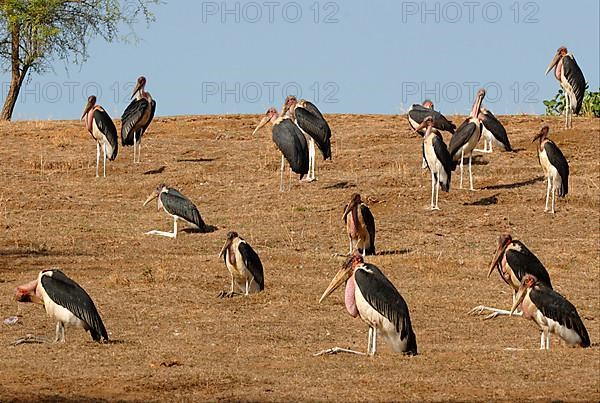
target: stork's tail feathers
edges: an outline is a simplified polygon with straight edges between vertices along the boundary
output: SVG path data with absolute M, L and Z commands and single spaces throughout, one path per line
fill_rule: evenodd
M 109 160 L 113 162 L 116 158 L 118 153 L 118 143 L 115 143 L 114 146 L 109 146 L 107 155 Z
M 418 353 L 416 340 L 416 336 L 412 330 L 411 328 L 409 335 L 408 336 L 408 340 L 407 347 L 405 353 L 407 355 L 417 355 Z

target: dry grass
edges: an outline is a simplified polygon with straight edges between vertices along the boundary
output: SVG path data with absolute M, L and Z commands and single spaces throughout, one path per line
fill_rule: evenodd
M 303 185 L 292 179 L 290 192 L 278 193 L 279 157 L 267 130 L 252 138 L 257 116 L 190 116 L 156 119 L 142 147 L 142 165 L 132 165 L 132 149 L 120 149 L 118 159 L 107 166 L 108 178 L 94 179 L 95 145 L 79 121 L 0 123 L 0 178 L 0 295 L 0 316 L 22 315 L 17 326 L 0 325 L 0 345 L 4 346 L 0 382 L 0 400 L 264 400 L 271 401 L 294 400 L 438 400 L 600 400 L 599 253 L 599 120 L 575 118 L 575 130 L 561 131 L 561 118 L 502 117 L 517 153 L 495 153 L 477 158 L 474 170 L 477 192 L 459 191 L 455 177 L 451 193 L 440 195 L 441 212 L 429 212 L 430 175 L 420 169 L 420 141 L 409 132 L 404 116 L 329 115 L 333 133 L 333 162 L 318 161 L 318 182 Z M 366 350 L 367 328 L 347 315 L 339 292 L 320 305 L 316 302 L 341 262 L 333 254 L 346 252 L 347 241 L 341 219 L 343 206 L 354 191 L 370 201 L 377 223 L 377 247 L 381 253 L 372 259 L 396 285 L 409 304 L 421 355 L 410 358 L 394 354 L 382 343 L 375 359 L 354 356 L 312 357 L 312 353 L 335 345 Z M 485 269 L 493 254 L 497 234 L 508 231 L 526 243 L 546 264 L 557 290 L 576 304 L 594 343 L 591 349 L 568 349 L 553 338 L 552 351 L 538 351 L 539 335 L 533 323 L 517 318 L 484 322 L 465 313 L 479 303 L 502 307 L 510 305 L 511 292 L 496 275 L 486 280 Z M 68 331 L 65 345 L 9 345 L 24 334 L 53 335 L 54 326 L 40 307 L 12 302 L 14 287 L 35 277 L 40 269 L 58 266 L 85 288 L 95 300 L 114 343 L 97 346 L 82 331 Z M 229 285 L 229 276 L 217 255 L 228 230 L 237 231 L 257 249 L 265 265 L 266 292 L 247 298 L 220 300 L 214 296 Z M 153 207 L 142 208 L 143 199 L 161 181 L 176 187 L 196 202 L 206 222 L 218 228 L 210 234 L 183 233 L 175 240 L 142 235 L 149 229 L 170 230 L 172 221 Z M 545 184 L 530 140 L 544 122 L 551 125 L 551 134 L 570 161 L 572 176 L 569 197 L 559 200 L 556 215 L 543 214 Z

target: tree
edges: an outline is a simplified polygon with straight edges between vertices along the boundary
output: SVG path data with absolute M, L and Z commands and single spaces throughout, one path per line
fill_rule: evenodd
M 150 4 L 158 4 L 159 0 L 129 0 L 124 3 L 118 0 L 0 0 L 0 61 L 3 67 L 11 72 L 11 83 L 0 116 L 0 120 L 10 120 L 22 85 L 30 73 L 43 73 L 50 69 L 53 61 L 58 60 L 78 64 L 85 62 L 88 56 L 87 47 L 92 38 L 99 36 L 109 42 L 127 38 L 118 36 L 119 29 L 127 25 L 131 30 L 129 39 L 137 38 L 131 29 L 133 24 L 142 19 L 149 23 L 155 19 L 149 8 Z

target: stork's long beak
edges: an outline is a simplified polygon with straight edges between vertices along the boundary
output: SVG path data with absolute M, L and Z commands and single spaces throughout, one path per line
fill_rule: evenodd
M 139 91 L 142 86 L 139 81 L 138 81 L 135 86 L 131 96 L 131 99 L 133 99 L 133 98 L 138 91 Z
M 350 213 L 355 206 L 355 202 L 353 201 L 352 201 L 346 205 L 342 218 L 342 222 L 346 220 L 346 216 Z
M 90 102 L 88 101 L 82 115 L 80 120 L 83 121 L 87 113 L 91 110 L 94 105 Z
M 506 246 L 502 244 L 498 246 L 498 247 L 494 257 L 490 265 L 489 270 L 487 277 L 489 278 L 494 269 L 496 268 L 506 248 Z
M 252 135 L 254 135 L 263 127 L 270 121 L 270 117 L 267 115 L 265 115 L 259 123 L 258 125 L 253 132 Z
M 545 134 L 544 130 L 541 130 L 538 134 L 533 137 L 532 142 L 532 143 L 535 142 L 544 136 Z
M 522 303 L 524 299 L 527 294 L 528 286 L 524 283 L 522 283 L 518 291 L 515 300 L 510 312 L 511 317 L 512 315 L 517 308 Z
M 319 300 L 319 304 L 320 303 L 341 285 L 345 283 L 352 275 L 352 260 L 350 259 L 338 272 L 334 277 L 327 288 L 324 292 Z
M 146 200 L 143 204 L 143 206 L 145 206 L 154 199 L 158 197 L 158 194 L 155 190 Z
M 225 253 L 225 252 L 229 247 L 231 245 L 232 241 L 231 239 L 227 239 L 219 254 L 219 258 L 222 258 Z
M 549 65 L 545 73 L 546 76 L 559 61 L 561 56 L 560 52 L 557 52 L 552 60 Z

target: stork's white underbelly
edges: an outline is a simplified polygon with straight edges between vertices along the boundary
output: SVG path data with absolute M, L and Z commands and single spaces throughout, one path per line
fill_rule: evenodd
M 364 223 L 361 212 L 357 212 L 357 223 L 354 223 L 353 213 L 352 212 L 347 215 L 347 232 L 352 241 L 353 247 L 359 250 L 366 249 L 370 247 L 370 236 Z M 360 209 L 360 205 L 358 208 Z
M 546 177 L 550 176 L 555 185 L 559 187 L 562 182 L 562 179 L 556 168 L 551 164 L 548 158 L 546 151 L 542 150 L 539 154 L 540 165 L 542 166 L 544 173 Z
M 238 246 L 239 242 L 233 246 L 233 248 L 235 257 L 236 265 L 232 265 L 230 262 L 229 255 L 230 251 L 228 249 L 225 260 L 226 262 L 226 266 L 232 277 L 234 283 L 242 293 L 246 293 L 246 285 L 248 285 L 248 293 L 255 293 L 260 292 L 260 288 L 258 284 L 244 262 L 243 258 L 239 252 Z
M 65 326 L 69 326 L 87 329 L 87 324 L 83 321 L 75 316 L 72 312 L 65 308 L 55 303 L 47 294 L 43 289 L 44 288 L 39 287 L 40 292 L 42 296 L 44 302 L 44 306 L 48 316 L 52 318 L 58 322 L 62 322 Z
M 561 325 L 556 321 L 552 319 L 548 318 L 543 315 L 541 311 L 537 310 L 533 316 L 534 321 L 539 325 L 541 329 L 547 328 L 550 332 L 555 334 L 564 340 L 569 346 L 577 345 L 581 343 L 581 338 L 573 329 L 569 329 L 565 326 Z
M 431 172 L 438 174 L 440 182 L 444 182 L 447 181 L 447 174 L 444 169 L 435 152 L 433 145 L 433 140 L 435 135 L 432 134 L 425 138 L 425 158 Z
M 394 325 L 386 318 L 374 309 L 366 300 L 363 296 L 358 285 L 355 282 L 355 295 L 356 305 L 361 319 L 371 327 L 375 328 L 378 333 L 382 336 L 388 345 L 396 352 L 402 352 L 406 351 L 408 338 L 402 340 L 400 336 L 400 332 L 397 332 Z
M 101 132 L 96 123 L 96 119 L 92 119 L 92 135 L 97 142 L 102 146 L 104 147 L 105 146 L 107 151 L 107 155 L 109 156 L 113 154 L 113 148 L 109 141 L 107 139 L 105 135 Z

